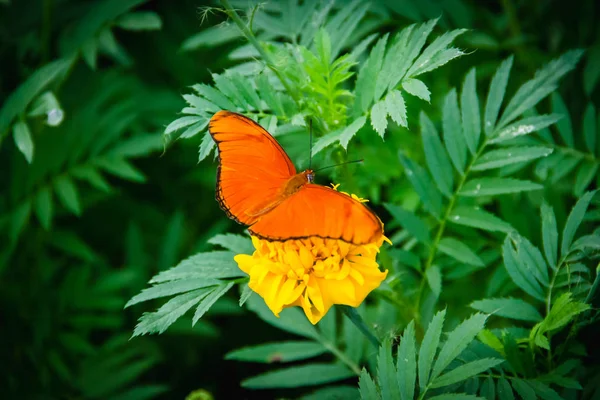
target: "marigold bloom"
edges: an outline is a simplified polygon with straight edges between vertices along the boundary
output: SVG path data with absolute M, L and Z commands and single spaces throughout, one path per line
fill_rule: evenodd
M 339 240 L 314 237 L 297 240 L 289 240 L 284 242 L 270 241 L 252 237 L 252 241 L 256 251 L 251 255 L 240 254 L 234 257 L 240 269 L 250 276 L 249 287 L 264 299 L 267 305 L 276 316 L 285 308 L 295 306 L 302 307 L 311 324 L 316 324 L 334 304 L 340 304 L 358 307 L 373 289 L 377 288 L 387 275 L 388 270 L 381 272 L 375 259 L 381 245 L 387 238 L 383 236 L 376 242 L 358 246 Z

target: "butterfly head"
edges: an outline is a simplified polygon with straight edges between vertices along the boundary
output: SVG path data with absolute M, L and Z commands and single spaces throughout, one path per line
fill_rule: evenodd
M 314 171 L 311 169 L 307 169 L 307 170 L 303 172 L 305 173 L 308 183 L 313 183 L 315 174 L 314 175 Z

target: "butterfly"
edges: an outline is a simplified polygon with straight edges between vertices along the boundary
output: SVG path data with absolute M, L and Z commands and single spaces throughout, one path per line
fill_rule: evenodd
M 383 226 L 377 215 L 363 204 L 350 196 L 325 186 L 314 184 L 314 171 L 309 169 L 298 173 L 289 157 L 274 137 L 252 119 L 237 113 L 219 110 L 209 121 L 209 131 L 218 148 L 219 160 L 216 189 L 216 200 L 229 218 L 248 227 L 251 234 L 260 238 L 275 241 L 313 237 L 339 239 L 351 244 L 360 245 L 375 242 L 383 235 Z

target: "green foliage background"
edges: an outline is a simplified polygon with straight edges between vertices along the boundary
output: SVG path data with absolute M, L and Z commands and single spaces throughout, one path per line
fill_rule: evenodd
M 0 0 L 0 326 L 3 394 L 8 398 L 148 399 L 153 398 L 280 398 L 591 399 L 600 397 L 597 335 L 600 238 L 599 176 L 600 156 L 600 28 L 597 2 L 521 1 L 480 2 L 461 0 L 379 1 L 271 1 L 256 6 L 249 0 L 204 4 L 188 1 L 100 0 L 87 2 L 62 0 L 20 1 Z M 278 320 L 250 291 L 231 257 L 252 251 L 243 229 L 226 219 L 214 200 L 215 164 L 212 141 L 205 131 L 209 117 L 221 108 L 250 115 L 277 136 L 300 170 L 308 165 L 307 117 L 314 120 L 313 162 L 317 167 L 363 157 L 363 166 L 347 165 L 319 175 L 319 183 L 341 182 L 342 189 L 370 199 L 394 245 L 383 247 L 379 260 L 389 277 L 357 312 L 382 345 L 376 349 L 339 310 L 333 310 L 314 328 L 297 309 L 286 310 Z

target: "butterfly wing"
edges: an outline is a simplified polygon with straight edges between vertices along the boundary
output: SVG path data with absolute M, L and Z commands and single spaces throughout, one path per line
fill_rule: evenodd
M 283 240 L 304 238 L 314 236 L 325 238 L 339 239 L 358 245 L 374 242 L 383 235 L 383 225 L 377 216 L 363 204 L 349 196 L 324 186 L 313 184 L 307 184 L 297 192 L 284 200 L 276 207 L 264 215 L 253 225 L 249 229 L 252 234 L 270 240 Z
M 220 206 L 230 218 L 241 224 L 252 225 L 264 214 L 270 211 L 282 201 L 281 190 L 290 177 L 296 174 L 295 167 L 283 149 L 271 135 L 263 128 L 252 120 L 240 114 L 226 111 L 219 111 L 211 119 L 209 125 L 209 132 L 216 143 L 219 151 L 219 165 L 217 179 L 216 198 Z

